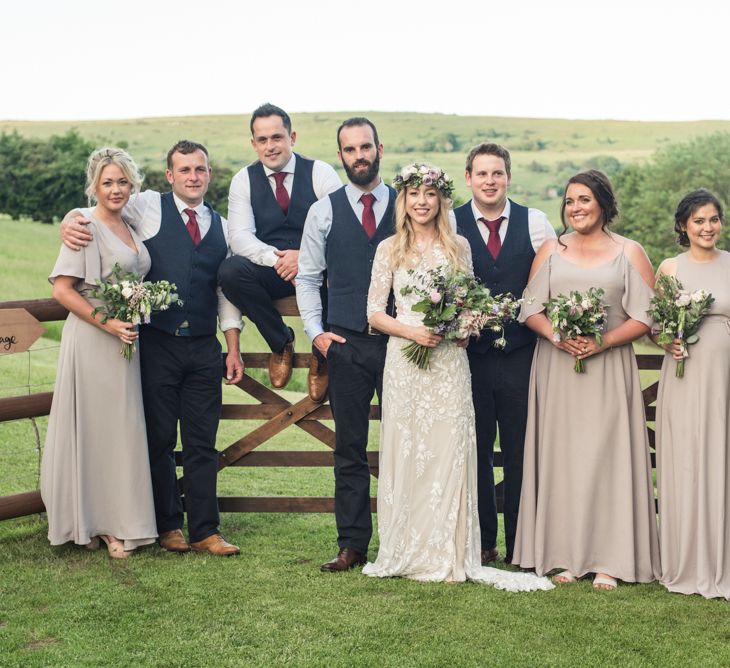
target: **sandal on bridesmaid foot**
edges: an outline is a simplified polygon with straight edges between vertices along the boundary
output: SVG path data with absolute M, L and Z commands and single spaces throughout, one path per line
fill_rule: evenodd
M 560 585 L 569 584 L 577 582 L 577 578 L 568 570 L 563 570 L 552 577 L 552 579 L 555 583 Z
M 129 557 L 135 550 L 125 550 L 124 547 L 123 542 L 113 536 L 101 535 L 100 538 L 107 546 L 109 557 L 115 559 L 124 559 Z
M 612 591 L 616 589 L 618 584 L 616 579 L 606 574 L 599 573 L 594 577 L 593 584 L 593 588 L 599 590 L 603 590 Z

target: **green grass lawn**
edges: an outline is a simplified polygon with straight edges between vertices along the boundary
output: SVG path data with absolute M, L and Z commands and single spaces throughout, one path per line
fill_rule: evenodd
M 123 563 L 110 561 L 102 551 L 92 553 L 72 546 L 51 549 L 47 542 L 45 517 L 36 516 L 0 522 L 0 665 L 5 666 L 510 666 L 641 666 L 730 665 L 730 618 L 726 602 L 670 594 L 657 584 L 620 586 L 616 592 L 596 592 L 587 581 L 541 593 L 509 594 L 476 584 L 424 584 L 401 580 L 374 580 L 357 573 L 321 574 L 317 567 L 334 555 L 336 531 L 332 514 L 223 514 L 223 535 L 243 548 L 240 558 L 220 559 L 195 554 L 173 555 L 151 546 Z M 0 219 L 0 300 L 49 296 L 46 278 L 58 248 L 58 227 Z M 332 495 L 334 478 L 330 469 L 236 468 L 221 472 L 218 491 L 223 495 Z M 0 496 L 36 488 L 38 471 L 37 431 L 42 444 L 47 418 L 0 424 Z M 0 397 L 52 389 L 58 344 L 57 331 L 52 331 L 27 354 L 0 356 Z M 261 447 L 271 449 L 322 449 L 326 447 L 294 427 Z M 251 429 L 253 424 L 225 420 L 219 428 L 218 443 L 221 449 Z M 244 350 L 264 350 L 261 339 L 250 326 L 244 332 Z M 225 388 L 224 402 L 238 402 L 243 395 L 237 388 Z M 377 449 L 377 426 L 372 427 L 370 449 Z M 299 329 L 298 349 L 306 350 L 306 340 Z M 370 556 L 375 556 L 378 541 L 374 538 Z M 645 384 L 657 375 L 644 372 Z

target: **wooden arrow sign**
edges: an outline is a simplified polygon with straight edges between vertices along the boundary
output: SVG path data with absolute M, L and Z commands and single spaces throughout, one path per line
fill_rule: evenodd
M 24 309 L 1 309 L 0 314 L 0 354 L 24 352 L 44 333 L 45 329 L 38 320 L 31 315 Z

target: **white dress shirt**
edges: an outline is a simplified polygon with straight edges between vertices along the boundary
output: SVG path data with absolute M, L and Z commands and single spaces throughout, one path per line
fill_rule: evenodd
M 300 250 L 298 272 L 296 280 L 296 292 L 297 302 L 305 331 L 311 340 L 324 332 L 322 320 L 322 307 L 320 290 L 323 280 L 323 274 L 326 269 L 326 252 L 327 238 L 331 229 L 333 215 L 330 197 L 325 196 L 310 207 L 305 223 Z M 377 228 L 382 220 L 389 203 L 389 188 L 381 181 L 371 192 L 375 197 L 373 208 Z M 361 225 L 364 207 L 360 199 L 365 192 L 349 183 L 344 188 L 350 204 Z
M 528 208 L 528 225 L 530 238 L 535 254 L 544 242 L 549 239 L 555 239 L 557 236 L 545 213 L 540 210 L 532 208 Z M 477 207 L 472 198 L 471 203 L 472 212 L 477 223 L 477 227 L 486 245 L 490 237 L 490 232 L 485 223 L 479 220 L 484 217 Z M 509 223 L 509 219 L 511 211 L 511 201 L 508 199 L 501 215 L 504 219 L 499 228 L 499 234 L 502 244 L 506 236 Z
M 256 237 L 255 217 L 251 203 L 251 192 L 248 168 L 244 167 L 232 178 L 229 195 L 228 221 L 230 232 L 230 244 L 233 254 L 246 257 L 254 263 L 263 266 L 274 266 L 279 258 L 274 252 L 276 248 L 265 243 Z M 333 166 L 315 159 L 312 171 L 313 190 L 318 200 L 343 186 Z M 291 197 L 296 167 L 296 155 L 292 154 L 291 158 L 282 170 L 287 175 L 282 183 Z M 277 184 L 272 176 L 275 172 L 264 165 L 262 165 L 274 194 Z
M 130 197 L 129 201 L 122 211 L 124 218 L 143 240 L 150 239 L 158 234 L 161 226 L 161 194 L 151 190 L 147 190 Z M 217 287 L 218 313 L 221 331 L 226 331 L 230 329 L 243 329 L 243 324 L 240 311 L 224 297 L 222 290 Z M 210 229 L 212 220 L 210 210 L 201 202 L 197 207 L 190 207 L 173 193 L 173 199 L 180 213 L 184 224 L 188 223 L 188 216 L 183 209 L 191 208 L 195 211 L 202 241 Z M 228 245 L 228 232 L 226 220 L 221 217 L 222 226 L 225 239 Z M 89 217 L 91 209 L 80 209 L 85 216 Z M 231 255 L 229 246 L 228 255 Z

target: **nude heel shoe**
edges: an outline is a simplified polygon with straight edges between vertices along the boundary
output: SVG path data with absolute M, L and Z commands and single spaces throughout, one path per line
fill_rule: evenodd
M 115 559 L 123 559 L 127 558 L 133 554 L 134 550 L 124 550 L 123 543 L 118 539 L 112 536 L 102 535 L 98 537 L 107 545 L 109 557 Z

